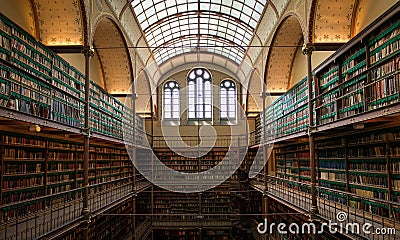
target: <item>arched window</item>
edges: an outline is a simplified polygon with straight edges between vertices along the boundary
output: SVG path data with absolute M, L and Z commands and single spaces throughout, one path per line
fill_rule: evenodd
M 212 120 L 212 90 L 211 81 L 212 83 L 211 74 L 206 69 L 202 68 L 196 68 L 191 71 L 188 76 L 188 119 L 193 119 Z
M 235 83 L 231 80 L 225 80 L 220 83 L 220 118 L 223 120 L 227 120 L 231 121 L 236 120 L 236 87 Z
M 179 119 L 180 117 L 180 104 L 179 87 L 178 83 L 174 81 L 168 81 L 164 86 L 164 101 L 163 118 L 166 119 Z

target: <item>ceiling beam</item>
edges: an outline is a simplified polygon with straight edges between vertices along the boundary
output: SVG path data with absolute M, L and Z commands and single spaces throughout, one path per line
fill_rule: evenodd
M 67 45 L 63 46 L 46 46 L 56 53 L 81 53 L 83 49 L 83 46 L 79 45 Z
M 314 43 L 311 45 L 315 47 L 315 51 L 336 51 L 346 43 Z

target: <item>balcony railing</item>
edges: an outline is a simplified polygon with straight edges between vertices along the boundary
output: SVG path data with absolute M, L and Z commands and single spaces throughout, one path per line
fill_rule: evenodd
M 382 199 L 370 198 L 334 189 L 317 186 L 317 191 L 318 217 L 327 222 L 338 223 L 343 233 L 347 233 L 354 236 L 360 236 L 369 239 L 400 239 L 400 223 L 392 213 L 389 217 L 381 216 L 365 210 L 353 207 L 349 203 L 350 201 L 357 202 L 368 202 L 387 209 L 392 210 L 400 208 L 400 203 L 388 201 Z M 261 173 L 257 177 L 251 180 L 251 184 L 257 189 L 265 192 L 307 212 L 311 209 L 311 188 L 310 184 L 291 180 L 284 179 L 273 176 L 266 176 L 266 184 L 264 181 L 264 177 Z M 360 227 L 359 232 L 353 232 L 351 227 L 355 224 Z M 383 235 L 375 234 L 376 229 L 386 231 L 387 234 Z M 362 227 L 370 225 L 369 231 L 362 231 Z M 337 219 L 340 214 L 346 219 Z
M 0 226 L 0 238 L 5 240 L 22 239 L 36 239 L 55 231 L 63 226 L 74 224 L 79 225 L 82 215 L 81 213 L 83 205 L 83 194 L 84 188 L 80 188 L 60 193 L 21 202 L 2 206 L 3 211 L 14 209 L 18 212 L 18 208 L 30 204 L 34 201 L 42 206 L 42 209 L 15 219 L 4 219 Z M 92 185 L 89 188 L 89 208 L 92 213 L 99 211 L 106 207 L 119 202 L 133 193 L 133 189 L 131 177 L 127 177 L 113 181 Z

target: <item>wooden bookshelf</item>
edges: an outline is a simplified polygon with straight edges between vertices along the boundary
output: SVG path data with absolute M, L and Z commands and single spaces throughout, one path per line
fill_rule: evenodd
M 257 135 L 262 136 L 265 129 L 267 137 L 269 129 L 273 129 L 275 137 L 268 137 L 266 143 L 274 143 L 273 161 L 275 170 L 273 181 L 284 191 L 292 191 L 306 195 L 311 193 L 310 158 L 310 151 L 315 151 L 317 174 L 316 196 L 322 210 L 329 206 L 342 206 L 341 209 L 347 208 L 348 213 L 357 212 L 358 216 L 364 215 L 377 216 L 396 224 L 400 218 L 398 203 L 400 199 L 399 135 L 400 131 L 398 119 L 400 108 L 399 102 L 400 66 L 400 20 L 399 3 L 347 43 L 312 71 L 315 95 L 311 101 L 315 116 L 313 135 L 315 139 L 315 148 L 310 150 L 308 141 L 303 139 L 308 131 L 299 132 L 298 125 L 299 116 L 292 113 L 302 107 L 293 108 L 299 94 L 303 80 L 265 109 L 266 116 L 260 115 L 260 126 L 256 127 Z M 362 130 L 353 124 L 361 122 Z M 309 118 L 305 117 L 305 125 L 307 129 Z M 287 201 L 294 201 L 288 197 Z M 312 196 L 308 195 L 310 202 Z
M 378 110 L 399 104 L 400 78 L 400 22 L 398 9 L 385 14 L 348 42 L 312 71 L 313 75 L 313 90 L 314 94 L 312 104 L 313 112 L 317 129 L 329 130 L 336 127 L 338 121 L 342 125 L 350 124 L 349 119 L 354 118 L 351 123 L 364 119 L 363 115 L 373 116 L 374 113 L 382 115 Z M 307 104 L 308 100 L 307 81 L 306 77 L 280 97 L 265 109 L 266 117 L 259 116 L 261 126 L 256 127 L 256 136 L 262 136 L 262 130 L 266 131 L 267 142 L 275 142 L 305 134 L 309 124 Z M 397 107 L 387 113 L 398 112 Z
M 51 120 L 75 128 L 82 129 L 84 121 L 84 102 L 85 76 L 61 57 L 54 53 L 4 16 L 0 14 L 0 107 L 30 115 L 42 119 Z M 125 138 L 128 142 L 132 140 L 133 125 L 135 124 L 137 136 L 136 143 L 142 143 L 144 136 L 143 120 L 133 115 L 131 110 L 95 83 L 90 81 L 90 130 L 99 135 L 121 140 Z M 13 116 L 9 113 L 8 117 Z
M 83 147 L 81 142 L 77 142 L 30 135 L 24 135 L 20 133 L 5 132 L 1 132 L 2 168 L 1 175 L 3 180 L 1 190 L 1 194 L 2 205 L 8 206 L 2 209 L 3 217 L 3 221 L 10 220 L 39 211 L 44 207 L 44 201 L 35 201 L 36 198 L 45 196 L 56 195 L 83 187 Z M 129 157 L 125 149 L 117 145 L 113 146 L 94 145 L 90 154 L 89 182 L 92 184 L 110 182 L 110 184 L 119 179 L 133 176 L 133 167 Z

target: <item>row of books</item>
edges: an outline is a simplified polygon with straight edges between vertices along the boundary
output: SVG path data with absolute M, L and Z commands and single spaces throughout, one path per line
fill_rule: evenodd
M 349 148 L 348 151 L 348 155 L 350 158 L 365 157 L 374 157 L 385 156 L 386 152 L 386 150 L 384 146 L 380 145 L 375 145 L 375 146 L 367 148 L 363 147 L 359 148 Z
M 41 54 L 50 59 L 52 58 L 53 53 L 44 46 L 44 45 L 39 42 L 38 42 L 31 36 L 19 27 L 14 23 L 13 22 L 10 35 L 16 37 L 23 42 L 33 48 Z M 6 20 L 2 15 L 0 19 L 0 20 L 4 22 L 4 21 L 8 21 L 10 20 Z
M 382 174 L 382 175 L 371 174 L 367 174 L 361 175 L 358 173 L 353 173 L 349 175 L 349 182 L 352 183 L 364 185 L 369 186 L 377 186 L 387 188 L 388 186 L 388 182 L 387 175 Z
M 336 66 L 330 66 L 332 67 L 328 67 L 327 70 L 324 71 L 320 73 L 322 75 L 319 77 L 321 89 L 324 90 L 328 90 L 335 86 L 339 78 L 338 71 L 338 67 Z
M 5 17 L 0 16 L 1 36 L 0 52 L 11 52 L 11 57 L 3 62 L 6 65 L 13 64 L 14 66 L 6 70 L 3 67 L 1 75 L 6 82 L 2 81 L 1 86 L 2 92 L 0 98 L 0 105 L 15 110 L 41 117 L 48 118 L 72 126 L 81 128 L 83 125 L 83 121 L 80 110 L 84 110 L 82 104 L 84 85 L 84 75 L 48 49 L 16 25 L 12 23 Z M 106 116 L 99 115 L 100 119 L 92 120 L 98 125 L 92 129 L 98 132 L 118 138 L 123 138 L 122 129 L 122 117 L 124 114 L 128 117 L 130 110 L 120 102 L 94 83 L 91 81 L 91 87 L 94 98 L 98 100 L 96 104 L 92 106 L 97 111 L 101 110 L 107 113 Z M 8 86 L 7 81 L 18 80 L 22 75 L 25 79 L 22 83 L 29 88 L 24 87 L 17 92 L 14 86 Z M 136 118 L 126 122 L 128 127 L 132 126 L 133 121 L 139 122 L 136 116 Z M 143 131 L 143 122 L 138 127 Z
M 375 49 L 374 47 L 371 51 L 370 60 L 371 64 L 374 64 L 392 54 L 396 52 L 400 49 L 400 39 L 399 34 L 400 32 L 398 28 L 394 30 L 393 30 L 390 35 L 386 35 L 391 37 L 387 38 L 389 39 L 382 39 L 378 41 L 374 44 Z
M 23 137 L 19 136 L 4 135 L 4 143 L 6 144 L 17 145 L 30 146 L 41 147 L 45 147 L 46 143 L 46 141 L 42 139 L 28 138 Z
M 20 178 L 21 174 L 25 174 L 28 176 L 30 175 L 28 174 L 43 173 L 44 171 L 44 164 L 40 163 L 30 162 L 26 163 L 20 162 L 13 163 L 15 162 L 5 162 L 4 165 L 4 169 L 3 173 L 5 176 L 8 175 L 16 175 Z
M 2 32 L 0 32 L 0 47 L 1 47 L 6 51 L 2 51 L 2 52 L 5 56 L 9 55 L 6 53 L 10 52 L 11 49 L 11 45 L 10 36 L 6 35 L 7 34 L 2 34 Z M 2 58 L 3 60 L 7 60 L 6 58 Z
M 51 59 L 37 51 L 36 49 L 32 48 L 29 44 L 25 43 L 14 37 L 11 40 L 11 45 L 13 49 L 17 51 L 16 53 L 22 57 L 26 59 L 31 60 L 38 68 L 36 69 L 44 73 L 48 73 L 50 70 L 52 63 Z M 14 53 L 11 57 L 15 57 Z
M 341 181 L 346 182 L 347 176 L 346 178 L 346 173 L 334 172 L 320 172 L 320 178 L 322 179 L 334 181 Z
M 361 162 L 353 163 L 352 160 L 349 164 L 349 169 L 351 169 L 351 171 L 358 171 L 377 172 L 386 173 L 387 171 L 386 164 L 386 160 L 384 161 L 365 162 L 364 160 L 359 161 Z

